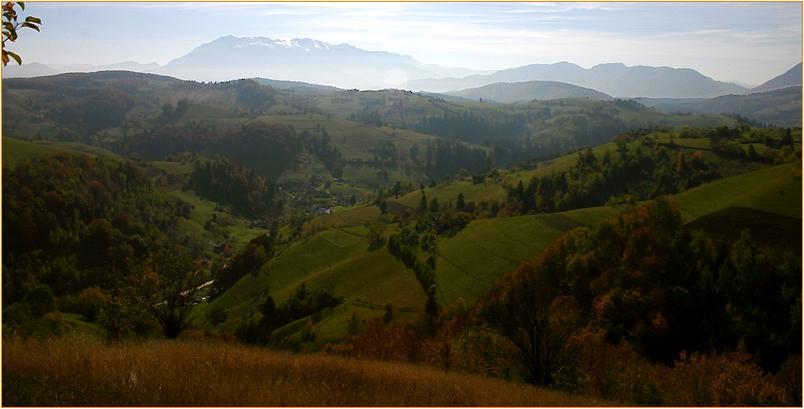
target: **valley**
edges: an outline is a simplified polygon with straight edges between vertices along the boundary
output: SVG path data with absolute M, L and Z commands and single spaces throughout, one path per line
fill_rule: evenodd
M 4 69 L 2 83 L 3 252 L 2 340 L 4 405 L 43 406 L 75 405 L 482 406 L 793 406 L 801 404 L 802 150 L 800 64 L 754 88 L 717 80 L 692 69 L 606 63 L 584 67 L 572 63 L 532 64 L 500 70 L 457 68 L 422 63 L 411 56 L 306 38 L 288 40 L 226 35 L 161 64 L 24 64 Z

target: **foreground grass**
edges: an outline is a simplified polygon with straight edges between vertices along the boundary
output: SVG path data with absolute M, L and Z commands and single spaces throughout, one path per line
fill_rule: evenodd
M 593 398 L 574 396 L 501 380 L 447 372 L 408 364 L 367 361 L 323 355 L 296 355 L 221 343 L 176 342 L 158 341 L 119 345 L 106 345 L 83 340 L 62 339 L 45 341 L 6 341 L 3 350 L 3 406 L 60 406 L 65 405 L 124 406 L 306 406 L 474 406 L 481 405 L 510 406 L 577 406 L 600 405 L 600 401 Z

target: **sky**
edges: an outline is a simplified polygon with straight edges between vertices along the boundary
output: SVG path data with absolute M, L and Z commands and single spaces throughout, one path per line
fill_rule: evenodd
M 716 79 L 755 86 L 796 65 L 802 58 L 802 3 L 782 3 L 218 3 L 27 3 L 24 14 L 42 18 L 42 32 L 21 31 L 18 41 L 8 48 L 21 54 L 25 61 L 49 64 L 107 64 L 125 61 L 163 64 L 223 35 L 254 36 L 284 39 L 311 38 L 331 43 L 348 43 L 363 49 L 389 51 L 411 56 L 423 63 L 488 70 L 495 70 L 537 63 L 572 62 L 587 68 L 602 63 L 619 62 L 627 64 L 692 68 Z

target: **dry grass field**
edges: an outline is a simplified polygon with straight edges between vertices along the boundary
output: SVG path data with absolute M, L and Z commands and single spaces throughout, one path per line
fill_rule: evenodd
M 150 341 L 141 343 L 111 345 L 82 340 L 63 339 L 44 341 L 10 341 L 3 344 L 2 406 L 320 406 L 592 406 L 606 403 L 597 399 L 563 394 L 526 385 L 407 364 L 359 360 L 326 355 L 292 354 L 220 343 Z

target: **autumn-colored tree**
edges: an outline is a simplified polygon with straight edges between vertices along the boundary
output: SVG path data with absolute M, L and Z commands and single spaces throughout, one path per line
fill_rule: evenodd
M 514 273 L 507 276 L 482 308 L 488 327 L 510 341 L 515 347 L 526 381 L 538 384 L 550 384 L 554 371 L 557 367 L 569 337 L 578 327 L 579 314 L 573 298 L 560 295 L 558 277 L 551 275 L 549 271 L 538 269 L 528 264 L 523 264 Z
M 7 43 L 16 41 L 18 37 L 18 30 L 22 28 L 29 28 L 40 32 L 41 19 L 28 15 L 21 23 L 16 8 L 18 5 L 21 10 L 25 10 L 25 2 L 6 2 L 2 4 L 2 65 L 7 65 L 10 59 L 14 59 L 20 66 L 22 62 L 22 58 L 17 54 L 7 49 Z
M 199 281 L 200 269 L 185 252 L 165 249 L 154 255 L 144 268 L 143 273 L 132 281 L 132 292 L 136 292 L 136 299 L 143 307 L 147 308 L 158 322 L 166 338 L 174 339 L 188 326 L 188 318 Z

